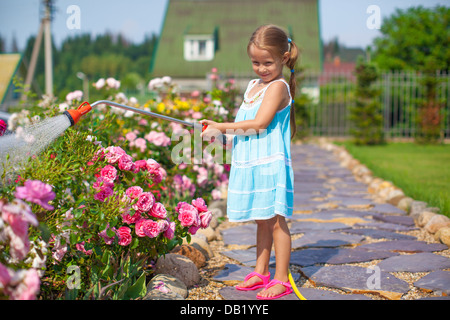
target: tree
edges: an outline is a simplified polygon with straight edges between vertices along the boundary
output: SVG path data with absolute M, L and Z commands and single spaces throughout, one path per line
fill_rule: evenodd
M 399 9 L 392 15 L 383 21 L 380 31 L 382 35 L 374 40 L 374 60 L 380 69 L 389 70 L 417 70 L 422 71 L 425 65 L 429 65 L 431 59 L 436 67 L 441 70 L 446 70 L 450 69 L 449 23 L 450 13 L 450 8 L 442 6 L 436 6 L 434 9 L 424 8 L 420 6 L 410 8 L 404 11 Z
M 355 93 L 355 105 L 350 107 L 350 119 L 353 124 L 353 126 L 350 131 L 354 138 L 355 144 L 362 145 L 374 145 L 384 143 L 383 125 L 383 117 L 381 113 L 381 109 L 378 97 L 380 93 L 379 90 L 373 87 L 373 83 L 378 79 L 378 72 L 374 64 L 365 62 L 361 57 L 358 61 L 355 71 L 357 79 L 357 83 Z

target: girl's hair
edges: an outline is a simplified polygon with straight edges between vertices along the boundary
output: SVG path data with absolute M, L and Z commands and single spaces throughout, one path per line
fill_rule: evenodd
M 263 25 L 254 31 L 249 41 L 247 48 L 247 53 L 253 43 L 257 48 L 267 50 L 273 55 L 282 58 L 285 53 L 289 51 L 289 58 L 286 64 L 290 71 L 289 85 L 290 93 L 293 100 L 295 96 L 296 86 L 295 66 L 299 55 L 299 50 L 296 44 L 290 39 L 285 31 L 279 27 L 274 25 Z M 296 132 L 295 113 L 294 103 L 292 101 L 291 106 L 290 124 L 291 122 L 291 138 L 293 138 Z

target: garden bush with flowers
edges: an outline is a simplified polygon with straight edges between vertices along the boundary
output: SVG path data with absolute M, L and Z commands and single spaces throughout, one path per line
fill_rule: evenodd
M 20 167 L 1 174 L 0 198 L 0 299 L 136 299 L 146 294 L 146 284 L 152 276 L 154 262 L 184 240 L 188 240 L 201 228 L 207 228 L 212 217 L 207 204 L 221 198 L 228 182 L 229 165 L 225 161 L 219 145 L 210 151 L 202 142 L 200 162 L 190 153 L 195 148 L 193 139 L 184 140 L 184 161 L 173 161 L 174 149 L 180 146 L 179 138 L 195 135 L 191 128 L 184 128 L 176 124 L 105 106 L 98 106 L 84 116 L 76 126 L 70 128 L 39 155 L 34 155 Z M 227 82 L 223 88 L 216 87 L 210 94 L 195 92 L 186 98 L 178 94 L 176 86 L 169 78 L 153 79 L 149 85 L 155 92 L 155 98 L 141 105 L 133 98 L 120 93 L 120 82 L 112 78 L 98 80 L 94 85 L 98 98 L 110 100 L 192 122 L 204 118 L 227 122 L 234 113 L 234 90 L 232 81 Z M 12 131 L 28 123 L 61 114 L 64 110 L 78 107 L 82 100 L 82 92 L 76 91 L 69 94 L 64 102 L 44 98 L 36 107 L 13 114 L 7 128 Z

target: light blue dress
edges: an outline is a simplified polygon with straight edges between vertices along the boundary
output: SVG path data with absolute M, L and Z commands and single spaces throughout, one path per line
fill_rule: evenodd
M 231 166 L 228 189 L 227 214 L 229 221 L 236 222 L 241 222 L 253 220 L 265 220 L 280 215 L 290 219 L 293 209 L 294 179 L 291 160 L 290 139 L 291 141 L 290 118 L 291 103 L 277 112 L 269 126 L 262 132 L 249 135 L 235 135 L 233 139 Z M 291 100 L 288 84 L 282 79 L 275 80 L 252 97 L 247 96 L 252 88 L 258 83 L 259 79 L 251 80 L 244 95 L 244 100 L 236 116 L 235 122 L 254 119 L 263 100 L 266 91 L 271 84 L 276 81 L 282 81 L 286 86 Z

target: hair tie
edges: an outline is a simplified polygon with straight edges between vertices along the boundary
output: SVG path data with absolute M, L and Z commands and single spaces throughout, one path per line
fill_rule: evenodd
M 293 100 L 295 99 L 292 99 L 292 103 L 293 105 L 295 101 Z
M 295 73 L 295 69 L 291 69 L 291 73 Z
M 289 44 L 290 43 L 292 42 L 292 39 L 290 38 L 287 39 Z

